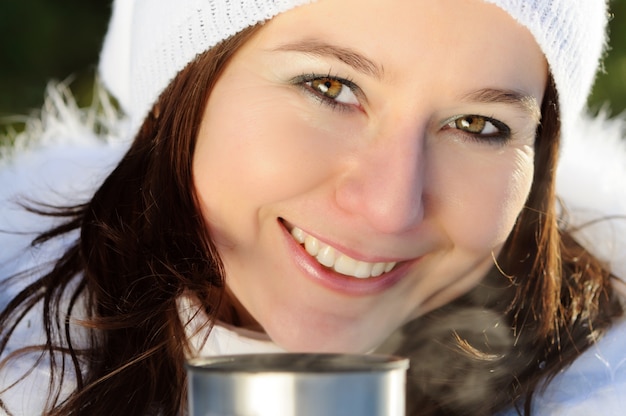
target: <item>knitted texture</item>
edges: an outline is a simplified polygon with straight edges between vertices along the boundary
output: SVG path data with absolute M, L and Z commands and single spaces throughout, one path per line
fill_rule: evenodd
M 312 2 L 310 0 L 114 0 L 112 15 L 101 56 L 99 70 L 103 82 L 120 103 L 124 111 L 130 116 L 132 133 L 136 132 L 160 94 L 180 71 L 199 54 L 247 27 L 267 20 L 280 13 L 302 4 Z
M 570 129 L 574 128 L 576 121 L 585 105 L 595 79 L 599 63 L 606 46 L 606 28 L 608 21 L 608 12 L 605 0 L 483 0 L 499 6 L 530 31 L 546 56 L 550 69 L 558 90 L 563 136 L 568 138 L 571 134 Z
M 100 61 L 100 73 L 103 81 L 130 117 L 132 134 L 137 130 L 160 94 L 181 69 L 199 54 L 247 27 L 271 18 L 279 13 L 316 0 L 114 0 L 113 12 Z M 483 0 L 499 6 L 530 31 L 545 54 L 558 89 L 563 131 L 565 137 L 586 101 L 592 86 L 600 59 L 605 46 L 605 34 L 608 14 L 605 0 Z

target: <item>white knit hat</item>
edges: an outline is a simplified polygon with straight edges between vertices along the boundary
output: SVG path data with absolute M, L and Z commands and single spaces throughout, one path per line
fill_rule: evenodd
M 292 8 L 316 0 L 114 0 L 113 12 L 101 57 L 99 70 L 102 80 L 130 117 L 133 132 L 137 131 L 153 104 L 175 75 L 200 53 L 247 27 L 263 21 Z M 605 33 L 608 15 L 605 0 L 483 0 L 499 6 L 530 31 L 545 54 L 557 86 L 564 136 L 586 103 L 605 44 Z

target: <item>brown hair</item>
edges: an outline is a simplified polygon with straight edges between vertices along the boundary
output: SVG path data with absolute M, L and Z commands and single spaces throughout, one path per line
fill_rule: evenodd
M 256 31 L 251 27 L 207 52 L 189 64 L 164 91 L 125 156 L 87 204 L 51 212 L 35 209 L 43 214 L 67 217 L 67 222 L 34 240 L 35 246 L 79 228 L 80 237 L 55 264 L 54 268 L 19 293 L 0 315 L 0 352 L 5 350 L 12 332 L 25 313 L 41 302 L 44 306 L 43 320 L 48 342 L 40 350 L 52 359 L 48 415 L 85 414 L 182 414 L 186 403 L 184 360 L 187 343 L 183 322 L 179 318 L 176 301 L 181 294 L 190 293 L 203 300 L 204 311 L 215 318 L 223 296 L 223 270 L 201 216 L 193 186 L 191 168 L 196 136 L 210 89 L 238 47 Z M 404 327 L 405 342 L 396 350 L 413 358 L 409 382 L 409 411 L 420 409 L 419 414 L 486 414 L 531 397 L 541 380 L 554 375 L 584 350 L 620 310 L 611 293 L 608 272 L 558 227 L 555 209 L 554 175 L 558 146 L 558 116 L 554 86 L 550 86 L 543 107 L 543 123 L 538 132 L 535 180 L 527 204 L 493 270 L 475 291 Z M 419 364 L 441 353 L 438 342 L 448 345 L 460 363 L 474 364 L 479 373 L 496 374 L 483 379 L 492 397 L 478 404 L 457 399 L 466 385 L 441 383 Z M 484 309 L 505 328 L 502 351 L 494 351 L 493 344 L 470 339 L 473 333 L 482 333 L 479 316 Z M 428 323 L 449 322 L 430 345 L 438 347 L 431 352 L 416 347 L 428 334 Z M 67 367 L 73 368 L 78 387 L 65 401 L 59 397 Z M 88 330 L 87 346 L 79 345 L 70 330 L 76 319 Z M 469 310 L 473 312 L 469 331 L 464 331 L 458 320 L 445 318 Z M 75 309 L 85 304 L 87 317 L 77 316 Z M 33 349 L 26 349 L 8 356 L 13 359 Z
M 187 344 L 183 325 L 179 319 L 176 300 L 186 290 L 205 300 L 208 314 L 219 306 L 223 284 L 221 266 L 198 210 L 191 170 L 195 140 L 209 92 L 230 58 L 256 29 L 249 28 L 213 48 L 184 68 L 163 93 L 126 154 L 87 204 L 51 212 L 40 208 L 29 208 L 43 214 L 70 218 L 66 223 L 40 236 L 33 242 L 35 246 L 73 230 L 80 229 L 80 239 L 65 252 L 53 269 L 20 292 L 0 315 L 1 340 L 0 352 L 5 350 L 12 332 L 26 312 L 42 301 L 44 308 L 43 320 L 48 342 L 41 350 L 51 358 L 51 389 L 48 415 L 87 414 L 108 415 L 125 414 L 139 415 L 154 413 L 173 415 L 182 413 L 186 402 L 184 355 Z M 60 389 L 68 366 L 73 366 L 78 388 L 64 402 L 59 402 Z M 75 348 L 76 339 L 69 334 L 74 319 L 92 329 L 86 348 Z M 82 304 L 86 305 L 87 318 L 72 313 Z M 33 349 L 12 353 L 8 358 L 12 360 Z M 84 374 L 79 363 L 85 364 Z

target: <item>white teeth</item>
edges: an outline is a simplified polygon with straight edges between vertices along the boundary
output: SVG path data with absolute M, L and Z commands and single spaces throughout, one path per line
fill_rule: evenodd
M 377 263 L 373 266 L 371 274 L 373 277 L 379 276 L 385 272 L 385 263 Z
M 304 240 L 305 248 L 308 253 L 314 257 L 318 255 L 320 248 L 320 241 L 311 236 L 307 236 Z
M 336 253 L 332 247 L 326 245 L 320 249 L 316 257 L 319 263 L 327 267 L 333 267 L 334 263 L 335 263 Z
M 342 254 L 338 258 L 333 267 L 333 269 L 339 273 L 347 275 L 356 274 L 355 271 L 356 271 L 358 262 L 351 258 Z M 370 277 L 368 275 L 363 277 Z
M 294 227 L 291 232 L 292 235 L 297 242 L 304 245 L 305 250 L 321 264 L 336 271 L 341 274 L 363 279 L 363 278 L 376 277 L 392 270 L 397 263 L 395 262 L 383 262 L 371 263 L 357 260 L 350 257 L 323 243 L 314 237 L 307 234 L 301 229 Z
M 354 276 L 360 278 L 365 278 L 372 277 L 372 271 L 374 264 L 375 263 L 371 263 L 360 261 L 358 262 L 357 263 L 356 268 L 354 272 Z
M 305 243 L 306 233 L 302 230 L 298 228 L 294 228 L 291 233 L 294 238 L 298 243 L 303 244 Z

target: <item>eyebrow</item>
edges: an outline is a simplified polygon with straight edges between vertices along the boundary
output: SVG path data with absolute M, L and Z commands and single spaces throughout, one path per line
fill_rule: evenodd
M 461 100 L 466 101 L 490 104 L 504 104 L 513 105 L 517 107 L 534 119 L 538 123 L 541 118 L 541 112 L 539 104 L 533 95 L 523 93 L 519 91 L 493 88 L 484 88 L 469 93 L 463 96 Z
M 329 57 L 340 61 L 350 66 L 356 70 L 367 75 L 372 76 L 378 79 L 382 79 L 384 74 L 384 70 L 382 66 L 378 65 L 373 61 L 362 54 L 352 49 L 331 44 L 323 41 L 312 39 L 308 39 L 285 44 L 273 49 L 276 51 L 282 51 L 299 52 L 320 57 Z
M 310 55 L 322 57 L 330 57 L 338 60 L 350 66 L 356 70 L 367 75 L 372 76 L 379 80 L 383 79 L 384 73 L 384 68 L 362 54 L 350 48 L 340 46 L 316 39 L 306 39 L 298 41 L 284 44 L 272 50 L 277 51 L 298 52 Z M 533 96 L 514 90 L 491 88 L 484 88 L 469 93 L 463 96 L 461 100 L 491 104 L 503 104 L 514 105 L 526 113 L 535 121 L 539 122 L 541 118 L 541 114 L 540 107 L 536 100 Z

